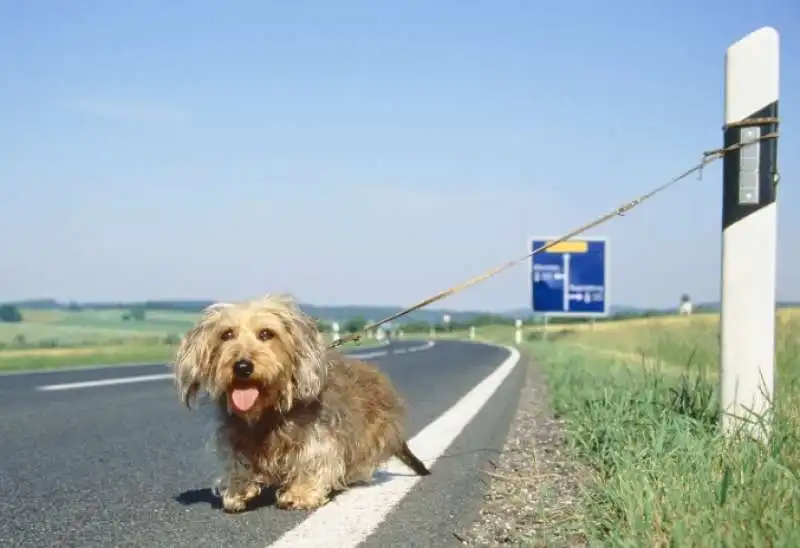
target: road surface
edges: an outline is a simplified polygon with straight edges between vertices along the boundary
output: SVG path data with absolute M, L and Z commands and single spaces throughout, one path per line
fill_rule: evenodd
M 242 514 L 224 514 L 209 487 L 219 472 L 219 463 L 206 445 L 214 427 L 208 410 L 190 412 L 181 406 L 164 366 L 130 366 L 0 376 L 0 546 L 147 546 L 195 547 L 340 546 L 446 546 L 458 544 L 452 533 L 468 522 L 480 506 L 479 468 L 498 454 L 508 430 L 522 380 L 523 368 L 516 366 L 519 356 L 515 350 L 457 341 L 401 341 L 380 348 L 358 349 L 351 352 L 368 358 L 389 374 L 408 402 L 410 446 L 432 467 L 432 475 L 422 479 L 395 465 L 400 474 L 344 494 L 317 512 L 279 510 L 267 504 Z

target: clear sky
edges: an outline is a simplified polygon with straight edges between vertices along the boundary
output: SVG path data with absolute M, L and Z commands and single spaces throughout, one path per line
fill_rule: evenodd
M 798 129 L 800 100 L 800 4 L 795 0 L 772 1 L 448 2 L 264 1 L 210 2 L 9 0 L 0 9 L 0 300 L 42 297 L 83 300 L 186 298 L 238 299 L 282 289 L 314 304 L 409 304 L 525 252 L 530 235 L 556 235 L 584 223 L 697 163 L 703 151 L 722 145 L 724 53 L 729 45 L 763 24 L 782 32 L 779 299 L 800 299 L 800 170 Z M 692 177 L 629 214 L 591 232 L 610 238 L 613 302 L 618 305 L 657 306 L 675 304 L 683 291 L 697 300 L 716 300 L 719 296 L 721 163 L 714 164 L 701 182 Z M 458 308 L 507 309 L 529 305 L 529 267 L 522 265 L 441 304 Z

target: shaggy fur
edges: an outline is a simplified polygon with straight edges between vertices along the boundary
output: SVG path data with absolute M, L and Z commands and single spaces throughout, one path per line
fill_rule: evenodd
M 176 383 L 181 399 L 188 408 L 205 392 L 216 405 L 219 421 L 217 444 L 227 464 L 221 487 L 224 509 L 232 512 L 244 510 L 247 502 L 257 496 L 264 485 L 276 486 L 277 506 L 284 508 L 311 509 L 325 504 L 332 493 L 357 483 L 369 482 L 378 466 L 394 455 L 421 476 L 430 472 L 409 449 L 404 439 L 404 405 L 388 379 L 372 365 L 327 349 L 319 334 L 315 320 L 302 312 L 293 299 L 284 295 L 268 295 L 260 299 L 236 304 L 217 304 L 206 309 L 200 321 L 184 336 L 173 364 Z

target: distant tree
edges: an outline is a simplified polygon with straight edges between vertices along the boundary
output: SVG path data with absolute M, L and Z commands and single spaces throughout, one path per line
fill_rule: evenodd
M 66 309 L 70 311 L 81 311 L 82 307 L 79 303 L 74 301 L 70 301 L 66 306 Z
M 330 331 L 331 331 L 331 325 L 323 320 L 319 318 L 315 318 L 316 322 L 317 328 L 321 333 L 326 333 Z
M 16 306 L 8 304 L 0 305 L 0 322 L 11 323 L 18 323 L 23 321 L 23 317 L 20 311 Z
M 134 320 L 138 321 L 142 321 L 146 319 L 146 311 L 144 307 L 138 306 L 139 307 L 134 307 L 123 313 L 122 318 L 123 321 Z
M 176 334 L 169 334 L 164 337 L 163 342 L 166 345 L 174 346 L 180 343 L 181 339 L 180 335 Z
M 412 321 L 404 324 L 403 329 L 408 333 L 418 333 L 427 332 L 431 329 L 431 324 L 427 322 L 423 321 Z
M 367 323 L 365 318 L 361 317 L 355 317 L 347 321 L 344 326 L 344 331 L 350 333 L 355 333 L 363 330 Z

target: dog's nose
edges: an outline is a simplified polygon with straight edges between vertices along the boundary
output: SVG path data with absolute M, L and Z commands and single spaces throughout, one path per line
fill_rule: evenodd
M 254 367 L 252 362 L 248 360 L 240 360 L 235 363 L 233 367 L 235 376 L 239 378 L 246 378 L 250 376 L 253 372 Z

